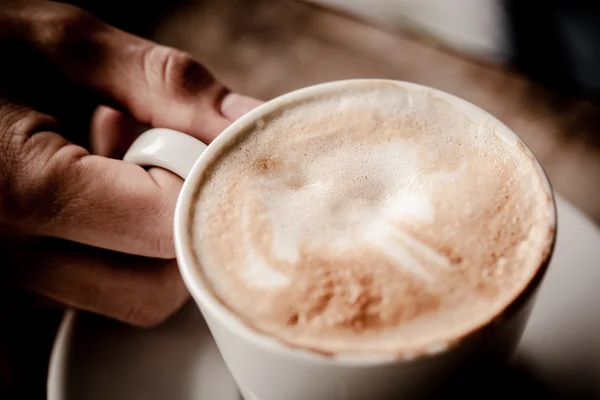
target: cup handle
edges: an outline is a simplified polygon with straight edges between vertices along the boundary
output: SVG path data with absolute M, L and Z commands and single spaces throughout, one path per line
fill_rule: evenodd
M 206 148 L 207 146 L 199 140 L 189 135 L 174 130 L 163 128 L 154 128 L 143 133 L 136 139 L 122 159 L 126 162 L 137 164 L 141 166 L 154 166 L 166 169 L 176 174 L 185 179 L 198 158 Z

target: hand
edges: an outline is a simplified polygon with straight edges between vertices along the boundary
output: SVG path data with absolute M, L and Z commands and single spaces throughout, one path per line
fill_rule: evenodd
M 133 140 L 137 123 L 171 128 L 192 134 L 208 143 L 234 119 L 260 102 L 253 99 L 229 93 L 195 60 L 188 55 L 123 32 L 72 6 L 50 2 L 8 1 L 0 5 L 0 237 L 3 262 L 0 268 L 0 284 L 21 288 L 61 304 L 103 314 L 133 324 L 146 326 L 158 323 L 175 311 L 188 297 L 175 264 L 172 228 L 174 205 L 183 180 L 169 172 L 155 167 L 148 170 L 119 160 Z M 89 119 L 93 110 L 94 114 L 91 133 Z

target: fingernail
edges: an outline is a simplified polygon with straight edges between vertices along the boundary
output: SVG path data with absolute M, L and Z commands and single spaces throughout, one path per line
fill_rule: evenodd
M 224 97 L 221 103 L 221 114 L 228 119 L 233 121 L 259 105 L 263 103 L 262 102 L 254 98 L 233 93 L 230 93 Z

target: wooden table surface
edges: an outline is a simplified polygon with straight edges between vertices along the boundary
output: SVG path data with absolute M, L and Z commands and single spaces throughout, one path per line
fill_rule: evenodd
M 453 93 L 482 107 L 498 117 L 515 130 L 531 147 L 543 164 L 556 190 L 572 202 L 599 224 L 600 216 L 600 108 L 591 102 L 564 97 L 531 83 L 526 79 L 500 66 L 481 64 L 408 36 L 386 32 L 355 20 L 293 0 L 193 0 L 164 16 L 151 36 L 158 41 L 184 49 L 199 57 L 218 78 L 235 90 L 264 99 L 268 99 L 293 89 L 324 81 L 358 77 L 391 78 L 417 82 Z M 45 374 L 51 345 L 60 317 L 60 311 L 33 306 L 11 293 L 4 293 L 0 303 L 9 306 L 9 311 L 1 310 L 3 319 L 0 340 L 0 398 L 41 399 L 45 397 Z

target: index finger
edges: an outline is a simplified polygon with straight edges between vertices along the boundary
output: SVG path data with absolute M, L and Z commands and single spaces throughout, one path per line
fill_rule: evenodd
M 178 50 L 160 45 L 112 27 L 81 9 L 64 4 L 49 2 L 18 2 L 6 9 L 0 7 L 0 25 L 4 25 L 0 32 L 0 40 L 23 41 L 41 55 L 35 65 L 27 65 L 26 71 L 35 76 L 47 74 L 50 69 L 65 81 L 93 94 L 102 103 L 125 110 L 141 123 L 170 128 L 193 134 L 205 141 L 210 141 L 231 122 L 221 114 L 218 106 L 228 90 L 214 79 L 210 72 L 191 56 Z M 53 102 L 68 108 L 73 100 L 36 88 L 35 96 L 46 96 Z M 18 64 L 10 70 L 18 71 L 19 56 L 1 60 L 3 64 Z

